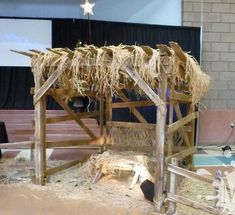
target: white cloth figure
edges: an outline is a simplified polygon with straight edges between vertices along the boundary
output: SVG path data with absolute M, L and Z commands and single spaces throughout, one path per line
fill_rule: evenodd
M 149 180 L 152 181 L 152 177 L 151 175 L 145 166 L 141 165 L 135 165 L 133 169 L 133 170 L 135 173 L 135 174 L 132 181 L 131 186 L 130 184 L 129 189 L 133 189 L 136 183 L 139 181 L 140 184 L 144 182 L 145 180 Z

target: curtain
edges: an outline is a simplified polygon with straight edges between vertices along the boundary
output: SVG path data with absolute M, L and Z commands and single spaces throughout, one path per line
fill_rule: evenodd
M 127 44 L 148 45 L 156 49 L 156 44 L 161 44 L 159 43 L 167 44 L 171 41 L 178 42 L 185 51 L 190 51 L 193 56 L 199 61 L 200 53 L 200 28 L 194 27 L 161 26 L 155 25 L 136 24 L 115 22 L 114 22 L 79 20 L 65 19 L 52 19 L 52 47 L 67 47 L 73 49 L 79 40 L 84 44 L 89 44 L 90 39 L 95 46 Z M 33 76 L 29 67 L 0 67 L 0 109 L 33 109 L 33 98 L 30 94 L 30 88 L 34 86 Z M 152 115 L 157 111 L 149 111 L 149 107 L 141 108 L 140 111 L 145 113 L 146 118 L 150 121 L 156 116 Z M 47 109 L 58 109 L 59 107 L 52 99 L 48 98 L 47 101 Z M 127 109 L 122 111 L 123 120 L 133 118 Z M 120 112 L 114 112 L 114 119 L 120 117 Z M 91 30 L 91 39 L 89 32 L 89 25 Z

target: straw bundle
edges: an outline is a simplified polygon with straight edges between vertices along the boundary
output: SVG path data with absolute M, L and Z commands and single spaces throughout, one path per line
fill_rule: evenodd
M 199 102 L 200 98 L 202 98 L 208 90 L 210 86 L 212 80 L 211 79 L 206 73 L 202 72 L 201 68 L 200 67 L 193 57 L 187 54 L 186 53 L 187 59 L 185 71 L 185 79 L 187 80 L 189 88 L 189 91 L 192 96 L 192 103 L 195 104 Z
M 133 149 L 138 146 L 153 146 L 155 141 L 155 135 L 156 137 L 155 130 L 156 129 L 136 128 L 114 127 L 110 126 L 107 127 L 108 133 L 109 133 L 111 138 L 110 140 L 112 145 L 128 145 L 133 147 Z
M 123 64 L 129 64 L 133 69 L 137 71 L 140 76 L 148 85 L 154 89 L 158 88 L 158 85 L 161 80 L 160 68 L 161 66 L 161 55 L 159 49 L 153 49 L 147 46 L 127 46 L 123 45 L 115 46 L 107 46 L 99 48 L 91 45 L 77 48 L 73 51 L 72 50 L 59 48 L 50 50 L 44 53 L 38 53 L 33 55 L 32 60 L 32 71 L 39 76 L 42 82 L 46 81 L 50 75 L 59 70 L 63 72 L 61 76 L 54 84 L 53 87 L 63 88 L 77 90 L 79 94 L 84 95 L 85 90 L 94 91 L 98 96 L 101 95 L 107 96 L 108 94 L 117 95 L 120 90 L 128 87 L 133 82 L 123 69 Z M 202 72 L 198 64 L 194 61 L 192 57 L 185 53 L 187 60 L 184 70 L 181 67 L 181 62 L 174 52 L 175 51 L 171 50 L 172 54 L 169 58 L 169 63 L 167 71 L 168 81 L 174 85 L 177 86 L 176 89 L 181 90 L 181 86 L 187 86 L 189 92 L 193 97 L 193 103 L 197 103 L 202 96 L 206 93 L 210 84 L 210 80 L 209 76 Z

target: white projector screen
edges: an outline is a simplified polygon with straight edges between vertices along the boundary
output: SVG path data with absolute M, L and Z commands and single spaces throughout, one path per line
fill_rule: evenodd
M 18 67 L 23 66 L 31 66 L 30 63 L 31 63 L 30 58 L 10 51 L 10 49 L 21 51 L 27 51 L 31 49 L 35 49 L 40 51 L 44 51 L 46 47 L 47 48 L 51 48 L 52 44 L 52 25 L 50 20 L 42 20 L 20 19 L 0 19 L 0 66 L 14 66 Z

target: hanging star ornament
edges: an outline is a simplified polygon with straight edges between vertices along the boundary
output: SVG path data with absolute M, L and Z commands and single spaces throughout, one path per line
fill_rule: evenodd
M 84 10 L 83 15 L 88 15 L 86 14 L 94 15 L 92 9 L 95 5 L 96 4 L 92 4 L 88 2 L 90 1 L 86 0 L 85 3 L 80 5 L 83 9 Z

